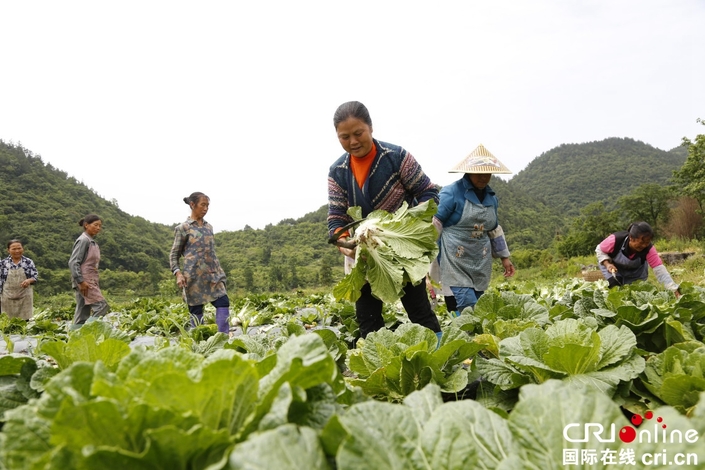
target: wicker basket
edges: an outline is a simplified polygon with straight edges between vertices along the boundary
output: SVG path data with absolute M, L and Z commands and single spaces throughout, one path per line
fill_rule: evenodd
M 590 271 L 584 271 L 582 272 L 582 276 L 584 280 L 589 282 L 593 282 L 604 279 L 604 277 L 601 271 L 599 270 L 592 270 Z

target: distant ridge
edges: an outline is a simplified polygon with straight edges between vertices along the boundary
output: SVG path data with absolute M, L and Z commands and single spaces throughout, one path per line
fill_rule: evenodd
M 648 183 L 668 184 L 674 170 L 680 168 L 686 159 L 686 149 L 678 146 L 670 151 L 660 150 L 646 143 L 629 138 L 609 138 L 604 140 L 580 144 L 563 144 L 542 154 L 531 162 L 509 181 L 510 185 L 520 189 L 551 206 L 561 209 L 566 216 L 577 216 L 581 208 L 593 202 L 603 202 L 607 208 L 613 208 L 616 199 L 629 193 L 641 184 Z
M 152 222 L 126 213 L 65 172 L 44 163 L 40 157 L 19 145 L 8 144 L 0 140 L 0 241 L 2 249 L 9 238 L 20 238 L 26 242 L 26 255 L 34 259 L 40 272 L 39 295 L 70 292 L 67 264 L 73 242 L 81 231 L 76 222 L 88 212 L 98 213 L 104 220 L 106 230 L 98 236 L 101 250 L 101 284 L 110 291 L 133 291 L 141 295 L 150 295 L 175 286 L 168 268 L 168 256 L 173 235 L 172 227 Z M 584 206 L 602 201 L 608 209 L 613 209 L 615 201 L 645 183 L 668 184 L 674 170 L 681 167 L 686 158 L 686 149 L 682 147 L 664 151 L 631 138 L 610 138 L 600 141 L 578 144 L 563 144 L 540 155 L 509 181 L 493 177 L 490 184 L 499 196 L 499 217 L 511 250 L 552 250 L 558 234 L 563 233 Z M 343 275 L 340 255 L 327 241 L 327 206 L 323 205 L 297 219 L 287 218 L 258 230 L 247 226 L 243 230 L 219 232 L 216 236 L 218 255 L 228 276 L 229 293 L 268 292 L 307 288 L 327 288 Z

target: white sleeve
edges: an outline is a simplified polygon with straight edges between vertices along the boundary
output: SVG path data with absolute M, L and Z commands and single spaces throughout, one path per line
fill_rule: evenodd
M 438 236 L 439 238 L 443 230 L 443 225 L 441 221 L 437 218 L 434 216 L 432 220 L 432 222 L 437 231 Z
M 606 260 L 607 260 L 611 261 L 611 257 L 606 253 L 601 250 L 600 245 L 601 244 L 598 244 L 595 250 L 597 257 L 598 265 L 602 265 L 602 263 Z
M 652 269 L 658 281 L 666 288 L 673 291 L 677 290 L 678 286 L 673 280 L 665 266 L 662 264 Z

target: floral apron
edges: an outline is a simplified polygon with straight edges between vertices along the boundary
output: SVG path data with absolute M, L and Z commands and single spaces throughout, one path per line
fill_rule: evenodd
M 31 319 L 33 311 L 33 286 L 31 285 L 25 289 L 20 285 L 27 278 L 23 269 L 12 269 L 8 272 L 8 276 L 3 286 L 3 290 L 2 297 L 0 301 L 0 307 L 2 311 L 12 318 L 20 318 L 26 320 Z
M 187 283 L 184 293 L 185 301 L 189 306 L 200 305 L 213 301 L 227 294 L 225 284 L 226 276 L 215 254 L 215 240 L 213 232 L 205 223 L 203 226 L 191 225 L 188 231 L 189 235 L 183 251 L 184 265 L 182 272 Z

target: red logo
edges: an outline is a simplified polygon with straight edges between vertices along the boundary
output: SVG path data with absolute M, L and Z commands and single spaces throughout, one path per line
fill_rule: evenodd
M 621 441 L 625 443 L 629 443 L 633 442 L 637 435 L 636 429 L 631 426 L 625 426 L 619 430 L 619 437 Z M 631 421 L 634 426 L 640 426 L 644 422 L 644 418 L 647 420 L 651 420 L 654 416 L 652 411 L 647 411 L 644 415 L 644 417 L 638 414 L 636 414 L 631 417 Z M 663 417 L 657 417 L 656 421 L 659 423 L 663 423 Z M 665 430 L 667 426 L 665 423 L 661 427 Z

